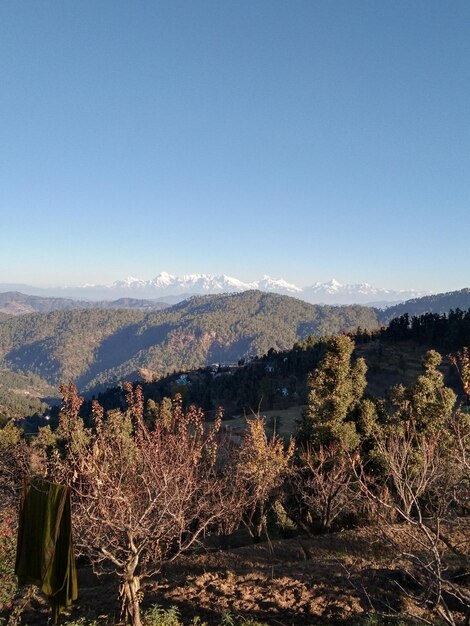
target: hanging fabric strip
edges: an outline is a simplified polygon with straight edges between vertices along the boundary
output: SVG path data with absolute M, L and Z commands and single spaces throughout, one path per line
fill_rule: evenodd
M 59 613 L 72 603 L 78 596 L 76 571 L 72 537 L 70 491 L 68 487 L 43 480 L 36 477 L 25 484 L 22 494 L 20 506 L 17 551 L 15 571 L 18 577 L 18 585 L 35 584 L 47 595 L 52 611 L 53 622 L 56 623 Z

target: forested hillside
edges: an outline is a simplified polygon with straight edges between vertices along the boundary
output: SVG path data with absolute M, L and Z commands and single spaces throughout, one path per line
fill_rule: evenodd
M 226 416 L 257 411 L 275 411 L 303 405 L 307 402 L 307 377 L 317 366 L 324 353 L 328 341 L 310 335 L 305 341 L 296 341 L 291 349 L 277 351 L 273 348 L 253 359 L 242 360 L 235 366 L 206 367 L 186 372 L 176 372 L 160 379 L 143 385 L 144 396 L 147 400 L 158 401 L 165 397 L 172 397 L 177 392 L 181 393 L 187 405 L 194 403 L 207 411 L 223 406 Z M 444 357 L 440 369 L 449 385 L 457 392 L 460 386 L 460 380 L 449 354 L 455 354 L 470 345 L 470 308 L 468 312 L 456 311 L 447 315 L 427 314 L 410 318 L 407 314 L 395 319 L 387 326 L 375 331 L 359 330 L 349 334 L 355 343 L 355 355 L 364 358 L 367 365 L 367 392 L 374 397 L 385 399 L 389 389 L 395 385 L 410 385 L 422 369 L 422 361 L 429 348 L 437 349 Z M 100 400 L 108 409 L 122 406 L 124 399 L 122 388 L 112 388 L 101 394 Z
M 38 313 L 3 319 L 0 324 L 0 355 L 8 367 L 13 370 L 30 371 L 51 383 L 56 384 L 62 380 L 76 379 L 91 366 L 94 361 L 96 348 L 108 337 L 122 328 L 140 322 L 144 317 L 145 313 L 125 310 L 73 310 L 71 311 L 59 311 L 43 314 Z
M 388 322 L 393 319 L 401 316 L 406 313 L 410 316 L 417 316 L 427 313 L 447 314 L 449 311 L 458 309 L 462 310 L 466 310 L 470 308 L 470 289 L 466 288 L 458 291 L 436 294 L 406 301 L 388 308 L 380 314 L 381 321 Z
M 309 335 L 323 336 L 358 327 L 374 329 L 379 325 L 375 309 L 359 306 L 340 307 L 311 305 L 290 297 L 253 291 L 240 294 L 196 297 L 160 312 L 150 313 L 128 310 L 75 310 L 0 318 L 0 358 L 5 366 L 14 371 L 31 371 L 53 385 L 68 380 L 76 381 L 80 389 L 90 389 L 98 385 L 108 385 L 130 377 L 158 377 L 172 371 L 199 367 L 213 362 L 234 361 L 251 354 L 264 354 L 271 348 L 278 350 L 290 348 L 294 342 Z
M 435 348 L 445 353 L 470 346 L 470 308 L 466 311 L 460 309 L 452 310 L 447 314 L 429 313 L 412 316 L 405 314 L 390 321 L 389 325 L 380 331 L 380 335 L 384 338 L 391 341 L 412 340 L 419 344 Z
M 0 366 L 0 425 L 9 418 L 21 418 L 25 416 L 30 416 L 37 413 L 42 414 L 48 405 L 41 398 L 45 399 L 49 396 L 56 395 L 56 390 L 39 377 L 33 374 L 28 374 L 16 373 Z

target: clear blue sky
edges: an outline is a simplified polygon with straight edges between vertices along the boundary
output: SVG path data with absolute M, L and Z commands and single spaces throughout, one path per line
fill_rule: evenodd
M 0 7 L 0 282 L 22 282 L 46 286 L 111 281 L 131 275 L 148 279 L 163 270 L 178 274 L 192 272 L 226 273 L 249 281 L 266 273 L 304 285 L 333 277 L 343 282 L 367 281 L 382 287 L 447 290 L 470 286 L 470 9 L 469 0 L 210 0 L 98 0 L 2 0 Z

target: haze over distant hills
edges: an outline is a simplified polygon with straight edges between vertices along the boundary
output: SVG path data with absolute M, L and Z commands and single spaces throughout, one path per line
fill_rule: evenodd
M 37 312 L 45 313 L 53 311 L 79 309 L 130 309 L 142 311 L 156 311 L 165 308 L 167 304 L 160 302 L 131 298 L 121 298 L 116 300 L 94 301 L 76 300 L 68 298 L 29 295 L 16 291 L 10 291 L 8 292 L 0 293 L 0 314 L 17 315 L 22 315 Z
M 27 285 L 16 285 L 0 284 L 0 291 L 20 291 L 26 294 L 40 296 L 78 298 L 86 300 L 115 300 L 121 298 L 129 298 L 161 300 L 172 304 L 185 299 L 189 296 L 241 292 L 253 290 L 292 296 L 313 304 L 368 304 L 380 307 L 429 294 L 429 292 L 414 290 L 393 290 L 375 287 L 367 283 L 353 284 L 342 284 L 334 279 L 325 283 L 317 282 L 305 287 L 299 287 L 280 278 L 275 279 L 265 275 L 262 279 L 251 282 L 245 282 L 227 275 L 193 274 L 178 276 L 162 272 L 153 279 L 146 280 L 130 277 L 124 280 L 119 280 L 109 285 L 86 284 L 79 287 L 38 288 Z

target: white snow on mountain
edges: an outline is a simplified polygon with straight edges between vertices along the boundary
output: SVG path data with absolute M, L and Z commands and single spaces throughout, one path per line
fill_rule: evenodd
M 154 299 L 175 303 L 193 295 L 241 292 L 254 289 L 291 296 L 315 304 L 372 304 L 378 306 L 384 306 L 429 294 L 429 292 L 413 290 L 393 290 L 375 287 L 367 283 L 353 284 L 342 284 L 334 278 L 324 283 L 317 282 L 302 288 L 281 278 L 275 278 L 265 275 L 259 281 L 247 282 L 224 274 L 218 275 L 199 273 L 178 276 L 162 272 L 150 280 L 144 280 L 134 277 L 128 277 L 108 285 L 87 284 L 76 288 L 63 287 L 52 290 L 31 288 L 29 292 L 26 286 L 22 286 L 22 293 L 42 292 L 38 295 L 50 295 L 95 300 L 113 300 L 123 297 Z
M 398 302 L 430 294 L 429 292 L 413 290 L 393 290 L 375 287 L 368 283 L 350 284 L 342 284 L 333 278 L 332 280 L 326 283 L 315 283 L 309 287 L 305 287 L 302 292 L 305 300 L 309 302 L 328 304 L 369 304 L 373 302 L 387 303 Z
M 216 276 L 208 274 L 190 274 L 179 277 L 165 273 L 161 273 L 151 281 L 148 281 L 148 286 L 166 290 L 167 292 L 176 293 L 220 293 L 238 291 L 243 291 L 257 288 L 256 283 L 245 283 L 235 278 L 226 275 Z
M 284 294 L 301 294 L 303 290 L 299 287 L 280 278 L 274 279 L 266 275 L 259 281 L 245 282 L 233 277 L 224 274 L 219 276 L 208 274 L 192 274 L 177 276 L 162 272 L 153 279 L 146 281 L 130 277 L 124 280 L 117 281 L 109 286 L 109 290 L 119 290 L 126 289 L 150 292 L 155 291 L 157 296 L 163 296 L 167 294 L 203 294 L 240 292 L 253 289 Z
M 323 283 L 316 282 L 312 286 L 304 288 L 304 292 L 306 290 L 312 293 L 327 293 L 331 294 L 336 293 L 343 288 L 343 285 L 333 278 L 329 282 Z
M 172 301 L 193 295 L 241 292 L 252 289 L 296 297 L 311 303 L 328 304 L 345 304 L 394 303 L 425 295 L 429 292 L 413 290 L 393 290 L 375 287 L 366 282 L 357 284 L 342 284 L 334 278 L 324 283 L 317 282 L 302 288 L 281 278 L 275 278 L 265 275 L 259 281 L 245 282 L 232 276 L 199 273 L 177 276 L 162 271 L 154 278 L 147 281 L 131 277 L 108 286 L 96 286 L 96 290 L 103 297 L 107 291 L 109 298 L 123 297 L 160 298 L 171 297 Z M 85 297 L 93 298 L 93 286 L 87 284 Z
M 288 282 L 282 279 L 274 279 L 266 275 L 264 275 L 262 280 L 258 281 L 256 288 L 264 291 L 280 293 L 284 293 L 289 295 L 302 293 L 303 290 L 295 285 Z
M 113 283 L 112 287 L 119 288 L 131 288 L 136 289 L 145 287 L 146 281 L 137 278 L 131 277 L 127 277 L 126 279 Z

